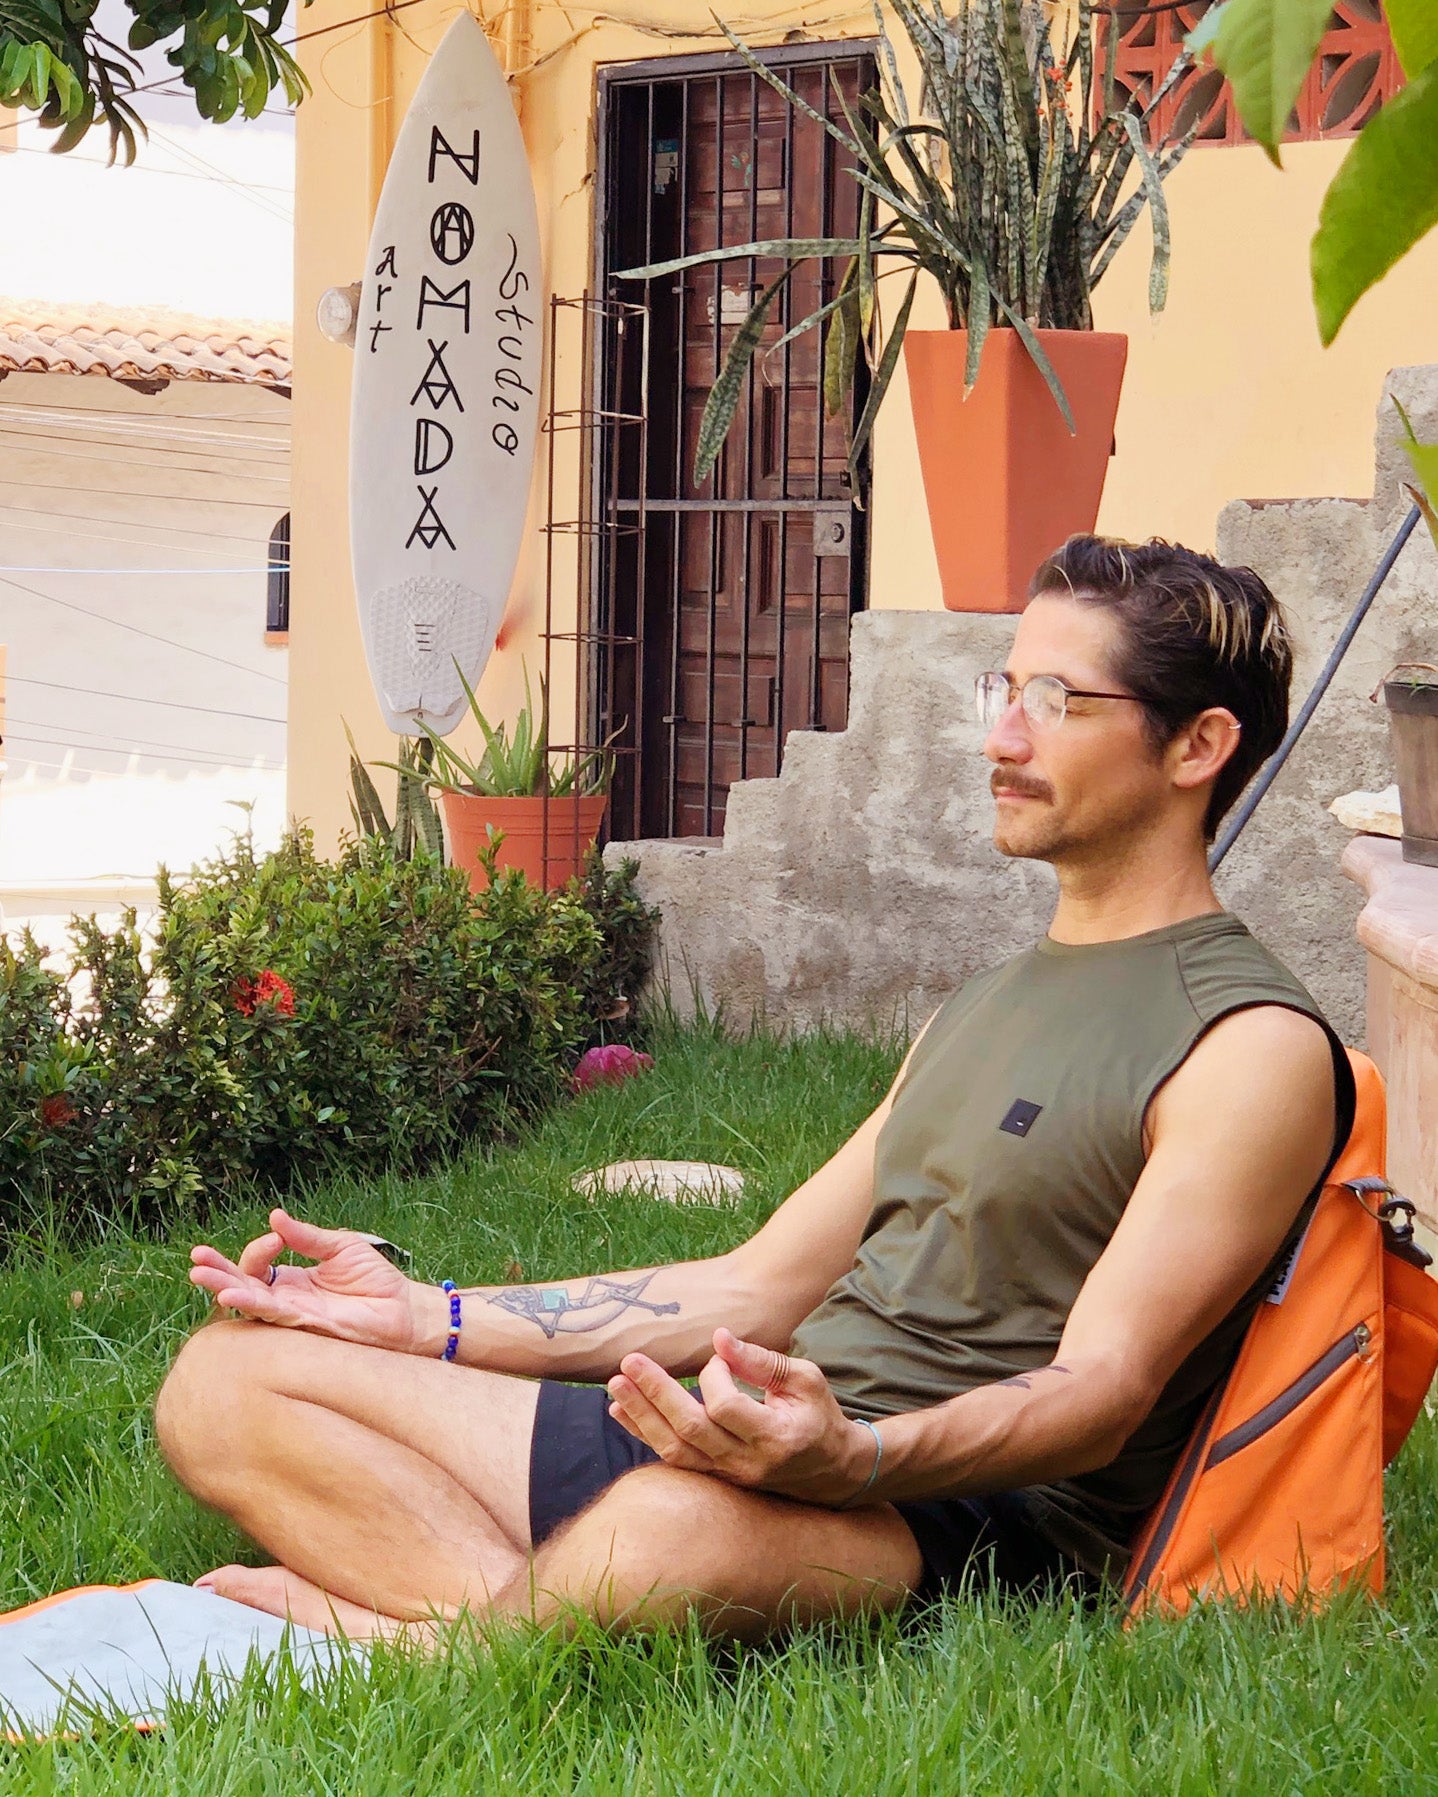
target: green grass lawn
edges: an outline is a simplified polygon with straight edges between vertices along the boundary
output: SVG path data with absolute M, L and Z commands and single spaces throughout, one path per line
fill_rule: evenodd
M 1418 1791 L 1438 1786 L 1438 1702 L 1431 1681 L 1438 1571 L 1438 1523 L 1433 1513 L 1438 1434 L 1424 1418 L 1389 1480 L 1391 1579 L 1384 1603 L 1348 1602 L 1319 1618 L 1215 1613 L 1123 1631 L 1115 1614 L 952 1600 L 934 1620 L 812 1635 L 778 1647 L 734 1653 L 685 1632 L 641 1642 L 513 1636 L 433 1662 L 386 1649 L 313 1691 L 252 1681 L 233 1695 L 175 1712 L 161 1736 L 104 1729 L 82 1740 L 0 1749 L 0 1792 L 237 1793 L 523 1792 L 764 1793 L 1257 1793 Z M 661 1041 L 653 1075 L 564 1106 L 514 1148 L 470 1158 L 431 1178 L 324 1187 L 294 1206 L 318 1220 L 379 1230 L 411 1248 L 421 1278 L 544 1278 L 716 1252 L 742 1237 L 861 1120 L 890 1079 L 898 1055 L 851 1039 L 718 1041 L 697 1032 Z M 0 1608 L 71 1585 L 162 1576 L 186 1581 L 244 1546 L 173 1487 L 152 1446 L 148 1406 L 168 1360 L 203 1308 L 185 1281 L 188 1232 L 164 1246 L 123 1236 L 78 1254 L 38 1241 L 0 1273 L 0 1407 L 6 1456 L 0 1502 Z M 679 1208 L 631 1198 L 577 1200 L 567 1183 L 576 1170 L 629 1154 L 722 1159 L 746 1172 L 750 1192 L 742 1206 Z M 261 1226 L 261 1205 L 210 1222 L 216 1242 L 238 1244 Z

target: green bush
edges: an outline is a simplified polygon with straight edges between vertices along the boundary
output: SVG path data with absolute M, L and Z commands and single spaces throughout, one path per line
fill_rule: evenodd
M 319 859 L 306 831 L 259 860 L 246 839 L 182 884 L 161 873 L 159 911 L 145 941 L 131 912 L 114 932 L 75 918 L 68 980 L 46 966 L 33 939 L 0 954 L 0 1229 L 9 1229 L 41 1205 L 79 1228 L 112 1218 L 143 1227 L 255 1183 L 280 1193 L 300 1176 L 420 1166 L 551 1101 L 586 1044 L 616 1036 L 614 1013 L 647 971 L 654 915 L 634 894 L 632 865 L 610 874 L 595 857 L 584 879 L 548 894 L 507 873 L 474 897 L 463 874 L 427 856 L 401 860 L 382 838 L 361 838 L 332 863 Z

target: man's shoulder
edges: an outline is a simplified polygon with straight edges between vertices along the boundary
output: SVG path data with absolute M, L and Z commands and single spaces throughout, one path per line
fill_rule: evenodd
M 1226 1016 L 1204 1033 L 1155 1098 L 1152 1120 L 1156 1137 L 1179 1119 L 1200 1138 L 1210 1139 L 1215 1115 L 1229 1118 L 1254 1108 L 1273 1119 L 1311 1102 L 1336 1123 L 1339 1137 L 1345 1136 L 1352 1116 L 1351 1082 L 1340 1075 L 1336 1040 L 1321 1019 L 1282 1004 L 1254 1005 Z
M 1308 1014 L 1322 1030 L 1328 1027 L 1322 1011 L 1303 981 L 1235 915 L 1224 914 L 1223 927 L 1195 934 L 1174 944 L 1178 966 L 1190 1002 L 1201 1019 L 1212 1022 L 1232 1012 L 1267 1006 Z

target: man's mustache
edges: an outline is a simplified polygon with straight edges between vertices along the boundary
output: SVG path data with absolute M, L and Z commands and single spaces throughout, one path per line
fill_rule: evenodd
M 1029 776 L 1014 768 L 1005 767 L 1001 763 L 992 773 L 990 781 L 991 793 L 996 793 L 1000 787 L 1023 796 L 1046 800 L 1053 798 L 1052 788 L 1045 782 Z

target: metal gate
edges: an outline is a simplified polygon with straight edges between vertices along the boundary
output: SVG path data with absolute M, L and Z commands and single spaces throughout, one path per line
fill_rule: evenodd
M 600 414 L 635 413 L 647 402 L 647 442 L 607 439 L 594 489 L 637 525 L 618 554 L 593 572 L 592 613 L 609 639 L 636 637 L 637 651 L 618 672 L 599 734 L 638 744 L 638 754 L 620 761 L 612 803 L 611 834 L 706 837 L 722 831 L 728 788 L 735 779 L 778 773 L 790 730 L 842 729 L 847 716 L 849 620 L 867 595 L 866 516 L 849 484 L 845 419 L 824 419 L 821 391 L 822 341 L 816 330 L 753 362 L 729 438 L 712 475 L 696 490 L 691 481 L 697 434 L 705 400 L 752 300 L 783 268 L 776 258 L 712 264 L 644 283 L 614 281 L 612 271 L 678 257 L 722 243 L 849 235 L 857 231 L 858 188 L 844 171 L 841 145 L 788 104 L 737 57 L 674 58 L 601 72 L 596 291 L 649 306 L 647 368 L 600 351 L 594 404 Z M 805 101 L 842 122 L 836 87 L 851 102 L 875 80 L 869 46 L 829 44 L 763 53 Z M 789 282 L 764 334 L 766 348 L 833 295 L 843 267 L 835 261 L 804 264 Z

